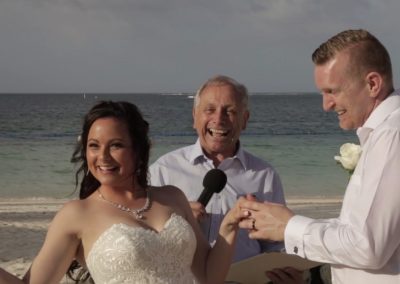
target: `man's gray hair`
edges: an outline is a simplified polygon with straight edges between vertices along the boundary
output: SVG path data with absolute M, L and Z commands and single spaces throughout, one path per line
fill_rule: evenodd
M 194 108 L 197 107 L 200 102 L 200 97 L 202 93 L 207 87 L 212 86 L 216 86 L 227 85 L 231 87 L 239 97 L 240 99 L 242 104 L 247 111 L 248 107 L 248 91 L 246 87 L 245 86 L 234 79 L 230 77 L 223 75 L 216 75 L 205 82 L 196 93 L 195 97 L 194 98 Z

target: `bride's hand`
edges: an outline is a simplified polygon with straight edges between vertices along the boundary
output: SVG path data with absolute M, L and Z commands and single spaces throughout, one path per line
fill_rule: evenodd
M 243 220 L 249 217 L 250 217 L 250 211 L 248 210 L 244 210 L 238 205 L 243 201 L 244 197 L 240 197 L 236 203 L 235 206 L 230 209 L 225 216 L 221 225 L 221 228 L 222 232 L 220 233 L 224 233 L 228 234 L 234 231 L 237 231 L 239 227 L 239 223 Z

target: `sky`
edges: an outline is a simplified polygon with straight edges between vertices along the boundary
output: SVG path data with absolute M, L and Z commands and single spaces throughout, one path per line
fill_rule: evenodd
M 251 92 L 315 92 L 311 54 L 321 43 L 342 30 L 365 28 L 381 40 L 391 54 L 394 73 L 395 86 L 399 86 L 400 52 L 400 0 L 142 0 L 0 0 L 0 93 L 95 93 L 194 92 L 206 80 L 216 74 L 228 75 L 245 84 Z

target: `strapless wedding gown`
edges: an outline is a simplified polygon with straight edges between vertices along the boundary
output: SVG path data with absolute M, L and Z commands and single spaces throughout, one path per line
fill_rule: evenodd
M 86 260 L 87 267 L 92 277 L 96 284 L 150 283 L 153 284 L 179 283 L 186 284 L 194 282 L 194 277 L 191 271 L 191 266 L 196 246 L 196 240 L 195 235 L 189 223 L 182 217 L 176 214 L 172 214 L 170 218 L 166 223 L 162 231 L 158 232 L 140 227 L 134 227 L 124 224 L 114 224 L 104 232 L 100 236 L 95 242 Z

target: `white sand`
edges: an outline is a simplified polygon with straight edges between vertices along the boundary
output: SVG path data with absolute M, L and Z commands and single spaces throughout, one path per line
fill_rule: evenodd
M 0 267 L 20 277 L 24 275 L 31 263 L 33 258 L 39 250 L 43 242 L 48 225 L 55 214 L 67 200 L 51 199 L 0 199 Z M 293 198 L 288 200 L 288 205 L 295 213 L 315 218 L 329 218 L 338 216 L 342 200 L 339 198 L 332 198 L 326 199 L 322 198 Z

